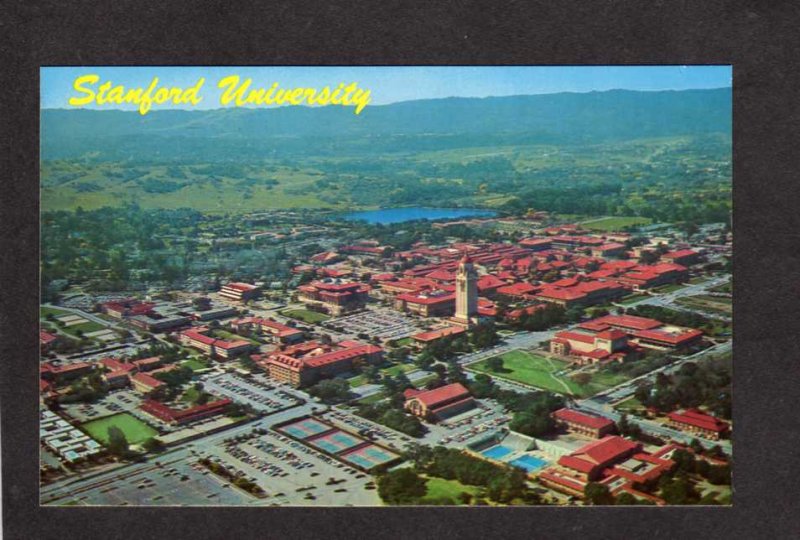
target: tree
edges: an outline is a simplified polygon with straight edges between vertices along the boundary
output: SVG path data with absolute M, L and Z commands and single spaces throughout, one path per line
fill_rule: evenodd
M 615 503 L 614 499 L 606 485 L 600 484 L 595 482 L 591 482 L 586 485 L 584 492 L 585 496 L 587 502 L 593 505 L 611 505 Z
M 575 374 L 571 377 L 574 382 L 580 386 L 586 386 L 591 382 L 592 378 L 591 374 L 584 372 L 580 372 Z
M 413 504 L 426 494 L 426 480 L 409 468 L 404 468 L 389 472 L 378 478 L 378 493 L 382 500 L 390 504 Z
M 516 432 L 533 437 L 537 437 L 545 434 L 553 430 L 555 426 L 553 419 L 546 412 L 543 414 L 534 412 L 524 411 L 515 413 L 509 425 L 509 429 Z
M 142 442 L 142 447 L 148 452 L 159 452 L 163 450 L 164 446 L 162 442 L 156 437 L 151 437 Z
M 116 426 L 110 426 L 107 431 L 108 437 L 107 447 L 110 453 L 120 457 L 125 457 L 129 451 L 129 444 L 123 431 Z
M 504 359 L 500 356 L 497 356 L 490 358 L 486 361 L 486 365 L 488 369 L 495 372 L 501 372 L 504 368 Z
M 345 380 L 341 379 L 330 379 L 321 381 L 307 390 L 309 394 L 322 400 L 323 402 L 332 404 L 347 401 L 351 396 L 349 383 Z
M 617 496 L 614 502 L 615 505 L 636 505 L 638 501 L 634 496 L 627 492 L 623 492 Z
M 362 373 L 368 382 L 375 383 L 379 382 L 381 378 L 380 374 L 379 369 L 375 366 L 370 365 L 370 366 L 365 367 Z

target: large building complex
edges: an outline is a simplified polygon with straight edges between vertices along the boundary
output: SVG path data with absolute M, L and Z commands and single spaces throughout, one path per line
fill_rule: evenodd
M 321 308 L 326 312 L 334 316 L 363 309 L 369 299 L 370 286 L 359 282 L 347 282 L 339 280 L 331 280 L 329 281 L 315 281 L 309 284 L 298 287 L 298 300 L 303 303 Z
M 350 371 L 358 364 L 376 364 L 380 362 L 384 351 L 378 346 L 351 341 L 343 341 L 336 344 L 326 344 L 315 342 L 311 342 L 288 347 L 283 350 L 274 352 L 267 355 L 254 356 L 254 360 L 263 368 L 272 379 L 298 387 L 303 387 L 314 383 L 323 378 L 329 378 L 341 373 Z
M 696 409 L 687 409 L 680 411 L 672 412 L 667 415 L 669 421 L 669 425 L 683 431 L 696 434 L 701 437 L 713 440 L 718 440 L 727 434 L 729 427 L 728 423 L 717 418 L 712 415 L 702 412 Z
M 232 282 L 223 286 L 218 294 L 226 299 L 238 302 L 246 302 L 257 298 L 260 293 L 260 288 L 254 285 L 240 282 Z

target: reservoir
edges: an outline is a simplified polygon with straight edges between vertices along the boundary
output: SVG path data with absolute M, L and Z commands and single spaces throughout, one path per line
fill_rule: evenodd
M 351 221 L 363 220 L 372 224 L 389 224 L 424 219 L 431 220 L 473 217 L 492 217 L 497 213 L 490 210 L 470 208 L 439 208 L 410 207 L 406 208 L 392 208 L 345 213 L 337 216 Z

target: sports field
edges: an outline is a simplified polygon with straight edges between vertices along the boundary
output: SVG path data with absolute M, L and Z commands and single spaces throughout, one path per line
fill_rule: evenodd
M 280 312 L 284 316 L 300 320 L 309 324 L 321 322 L 328 320 L 330 316 L 320 313 L 304 309 L 291 309 Z
M 637 217 L 607 217 L 580 223 L 584 228 L 597 231 L 620 231 L 626 227 L 650 224 L 652 220 L 649 218 Z
M 108 430 L 110 426 L 115 426 L 122 430 L 129 444 L 137 444 L 146 440 L 151 437 L 158 435 L 157 431 L 138 419 L 127 413 L 120 413 L 95 420 L 82 424 L 82 428 L 90 434 L 90 436 L 104 444 L 108 443 Z

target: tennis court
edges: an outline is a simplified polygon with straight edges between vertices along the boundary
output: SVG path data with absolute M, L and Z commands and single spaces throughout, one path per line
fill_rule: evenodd
M 323 423 L 311 418 L 306 418 L 297 422 L 280 427 L 279 430 L 299 439 L 305 439 L 331 429 L 331 427 Z
M 367 470 L 379 465 L 389 462 L 399 457 L 398 455 L 374 445 L 371 445 L 361 448 L 342 457 L 346 461 L 353 463 Z
M 330 433 L 316 439 L 307 441 L 309 444 L 332 454 L 338 454 L 338 453 L 363 443 L 363 440 L 344 432 L 338 430 Z

